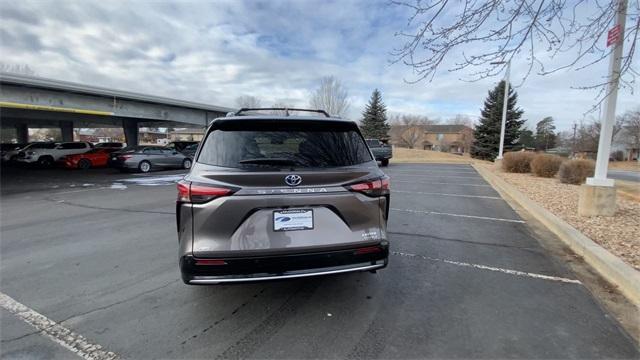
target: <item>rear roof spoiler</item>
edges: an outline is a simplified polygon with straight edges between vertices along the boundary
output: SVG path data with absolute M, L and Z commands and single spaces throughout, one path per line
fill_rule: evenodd
M 290 108 L 278 108 L 274 107 L 270 108 L 242 108 L 235 112 L 229 112 L 226 117 L 233 116 L 239 116 L 246 112 L 255 111 L 285 111 L 285 116 L 290 116 L 289 111 L 295 111 L 310 112 L 319 113 L 325 115 L 325 117 L 331 117 L 326 111 L 317 109 L 312 109 Z

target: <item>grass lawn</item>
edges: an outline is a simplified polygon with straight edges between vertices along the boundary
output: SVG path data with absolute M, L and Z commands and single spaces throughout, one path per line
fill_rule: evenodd
M 614 170 L 622 170 L 640 172 L 640 163 L 637 161 L 621 161 L 611 162 L 610 160 L 608 167 L 609 169 Z

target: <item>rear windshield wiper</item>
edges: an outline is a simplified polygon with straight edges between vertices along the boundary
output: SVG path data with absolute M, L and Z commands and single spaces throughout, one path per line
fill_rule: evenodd
M 261 165 L 259 164 L 270 165 L 298 165 L 298 162 L 294 160 L 285 158 L 254 158 L 252 159 L 244 159 L 239 161 L 239 163 L 244 164 L 254 164 Z

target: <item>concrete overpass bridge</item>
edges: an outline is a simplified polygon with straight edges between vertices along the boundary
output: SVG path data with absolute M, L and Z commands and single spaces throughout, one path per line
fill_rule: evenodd
M 2 130 L 15 129 L 19 142 L 28 142 L 28 128 L 60 128 L 63 141 L 73 141 L 73 128 L 84 128 L 123 127 L 127 145 L 138 145 L 138 129 L 142 126 L 165 127 L 205 127 L 214 119 L 236 109 L 118 90 L 38 77 L 0 73 L 0 123 Z

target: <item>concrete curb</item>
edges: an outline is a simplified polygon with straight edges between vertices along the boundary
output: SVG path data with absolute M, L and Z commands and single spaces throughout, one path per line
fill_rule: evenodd
M 583 257 L 586 262 L 611 283 L 617 286 L 621 293 L 636 305 L 640 307 L 640 273 L 617 257 L 609 252 L 561 219 L 531 200 L 511 185 L 483 167 L 472 164 L 476 171 L 502 195 L 506 195 L 512 199 L 555 234 L 577 254 Z

